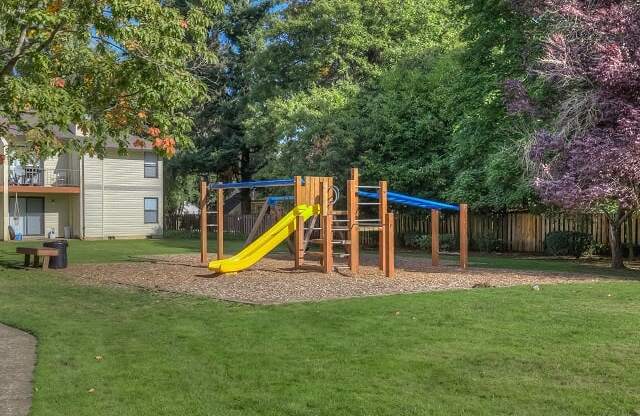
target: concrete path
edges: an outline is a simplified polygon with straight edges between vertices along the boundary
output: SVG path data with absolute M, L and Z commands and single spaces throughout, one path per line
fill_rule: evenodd
M 7 416 L 27 416 L 30 410 L 32 395 L 32 379 L 36 358 L 36 339 L 31 335 L 17 329 L 0 324 L 0 415 Z

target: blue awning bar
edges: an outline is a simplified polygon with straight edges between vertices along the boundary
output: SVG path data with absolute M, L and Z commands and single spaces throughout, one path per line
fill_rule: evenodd
M 455 205 L 434 201 L 414 197 L 394 192 L 387 192 L 387 199 L 389 202 L 425 209 L 446 210 L 459 211 L 459 207 Z M 378 199 L 378 193 L 366 192 L 359 191 L 357 195 L 373 199 Z
M 274 205 L 278 203 L 278 202 L 289 201 L 293 201 L 294 197 L 290 195 L 286 196 L 271 196 L 267 198 L 267 204 L 270 205 Z
M 268 180 L 246 181 L 239 182 L 219 183 L 212 183 L 208 185 L 209 190 L 222 189 L 249 189 L 271 187 L 279 187 L 292 186 L 295 184 L 295 180 L 292 178 L 288 179 L 276 179 Z

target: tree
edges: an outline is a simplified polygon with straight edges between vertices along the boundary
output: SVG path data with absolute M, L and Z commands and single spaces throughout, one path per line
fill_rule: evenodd
M 249 137 L 270 137 L 278 146 L 278 152 L 264 172 L 286 174 L 303 171 L 312 174 L 346 174 L 348 165 L 364 166 L 364 179 L 403 173 L 397 180 L 400 187 L 415 182 L 416 175 L 423 184 L 432 172 L 427 165 L 436 158 L 431 155 L 442 151 L 441 121 L 435 113 L 429 88 L 436 87 L 428 72 L 436 56 L 456 46 L 459 26 L 453 15 L 454 8 L 450 1 L 402 0 L 321 0 L 317 1 L 288 1 L 268 27 L 266 47 L 255 57 L 262 65 L 255 65 L 261 89 L 275 92 L 274 96 L 253 106 L 253 115 L 245 123 Z
M 570 209 L 592 210 L 604 213 L 608 218 L 613 268 L 624 268 L 621 244 L 621 228 L 627 217 L 640 208 L 640 3 L 631 0 L 607 1 L 574 0 L 570 1 L 549 0 L 528 2 L 519 5 L 535 12 L 552 24 L 553 30 L 546 40 L 544 54 L 536 70 L 557 92 L 553 129 L 537 131 L 528 155 L 536 168 L 535 187 L 545 201 Z
M 209 98 L 207 102 L 192 109 L 195 124 L 194 135 L 194 147 L 187 151 L 181 152 L 173 163 L 179 175 L 187 175 L 195 173 L 202 175 L 214 174 L 217 180 L 225 181 L 236 180 L 250 180 L 267 162 L 274 146 L 273 142 L 267 137 L 247 137 L 244 122 L 251 113 L 250 108 L 258 100 L 264 99 L 262 93 L 256 90 L 257 81 L 255 55 L 264 43 L 263 28 L 271 15 L 272 1 L 240 0 L 227 0 L 222 14 L 213 16 L 209 30 L 209 47 L 219 58 L 217 62 L 199 69 L 198 74 L 204 79 Z M 250 190 L 246 189 L 242 191 L 242 207 L 246 213 L 250 208 Z
M 0 135 L 10 138 L 14 129 L 27 137 L 30 146 L 26 151 L 34 157 L 47 157 L 69 148 L 83 153 L 103 155 L 107 140 L 113 140 L 125 152 L 132 134 L 137 136 L 136 145 L 153 147 L 160 155 L 173 156 L 175 145 L 187 143 L 191 121 L 187 112 L 194 101 L 204 97 L 204 85 L 191 69 L 214 60 L 214 55 L 206 47 L 208 20 L 205 10 L 214 10 L 219 6 L 216 0 L 204 0 L 183 14 L 169 2 L 150 0 L 95 1 L 91 0 L 68 1 L 64 0 L 35 1 L 7 0 L 0 3 Z M 88 137 L 60 141 L 54 136 L 55 127 L 66 129 L 76 124 Z

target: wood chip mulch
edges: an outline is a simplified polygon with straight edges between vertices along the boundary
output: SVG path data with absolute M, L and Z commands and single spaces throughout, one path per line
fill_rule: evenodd
M 311 264 L 300 270 L 294 270 L 292 260 L 283 256 L 266 258 L 250 269 L 233 275 L 215 275 L 199 264 L 197 255 L 172 255 L 138 258 L 134 261 L 123 263 L 72 265 L 62 272 L 81 282 L 92 284 L 129 286 L 161 291 L 199 295 L 230 301 L 255 304 L 278 304 L 344 298 L 484 287 L 497 287 L 584 282 L 594 282 L 600 280 L 591 276 L 585 277 L 573 274 L 554 274 L 484 269 L 462 270 L 454 266 L 432 268 L 428 260 L 400 258 L 396 261 L 397 273 L 396 278 L 386 278 L 375 266 L 375 258 L 364 257 L 360 272 L 357 276 L 352 276 L 347 268 L 328 274 L 321 273 L 318 267 Z

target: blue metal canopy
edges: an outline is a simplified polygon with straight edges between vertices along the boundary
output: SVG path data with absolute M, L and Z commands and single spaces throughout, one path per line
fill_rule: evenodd
M 425 209 L 446 210 L 459 211 L 459 207 L 456 205 L 435 201 L 424 199 L 389 191 L 387 194 L 387 198 L 388 202 L 400 204 L 413 207 Z M 364 197 L 374 199 L 378 199 L 379 197 L 378 193 L 358 191 L 358 195 Z

